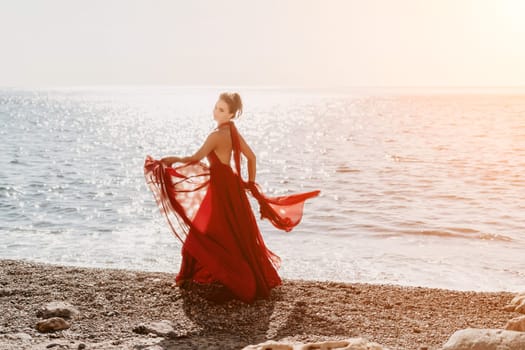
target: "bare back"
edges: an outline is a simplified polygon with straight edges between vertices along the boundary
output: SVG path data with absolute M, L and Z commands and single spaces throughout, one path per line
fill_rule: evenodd
M 232 146 L 231 133 L 229 129 L 219 130 L 215 131 L 217 138 L 217 142 L 216 146 L 213 150 L 221 162 L 224 164 L 230 165 L 231 158 L 232 152 Z

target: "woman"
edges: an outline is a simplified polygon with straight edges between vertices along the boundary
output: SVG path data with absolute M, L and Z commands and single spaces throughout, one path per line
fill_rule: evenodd
M 264 196 L 255 182 L 256 172 L 256 156 L 239 132 L 232 120 L 242 114 L 242 101 L 238 93 L 222 93 L 215 105 L 213 115 L 218 127 L 206 139 L 204 143 L 196 153 L 188 157 L 167 157 L 157 160 L 147 156 L 144 167 L 146 180 L 173 232 L 183 242 L 181 268 L 175 279 L 178 286 L 187 281 L 209 284 L 218 282 L 227 288 L 240 300 L 250 303 L 258 297 L 268 297 L 272 288 L 282 283 L 277 271 L 280 264 L 280 258 L 266 248 L 246 194 L 247 189 L 258 200 L 262 218 L 267 218 L 279 229 L 289 231 L 300 222 L 305 199 L 319 195 L 319 191 L 271 198 Z M 248 160 L 248 182 L 241 179 L 240 162 L 241 152 Z M 233 154 L 235 170 L 229 165 Z M 200 162 L 205 156 L 210 165 Z M 183 164 L 173 168 L 174 162 Z

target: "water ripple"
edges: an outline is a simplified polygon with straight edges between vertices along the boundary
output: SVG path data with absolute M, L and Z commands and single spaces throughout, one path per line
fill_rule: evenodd
M 321 196 L 306 204 L 302 225 L 286 236 L 262 221 L 261 226 L 270 246 L 283 257 L 283 275 L 287 277 L 408 284 L 465 288 L 505 288 L 500 281 L 506 281 L 508 289 L 525 289 L 520 271 L 525 271 L 522 253 L 525 246 L 524 228 L 525 166 L 525 96 L 487 95 L 443 95 L 396 96 L 262 89 L 241 90 L 248 110 L 236 124 L 258 155 L 258 180 L 269 195 L 321 189 Z M 171 270 L 177 269 L 179 248 L 173 240 L 145 184 L 142 169 L 144 155 L 188 155 L 196 150 L 212 127 L 211 109 L 220 91 L 210 88 L 124 88 L 120 89 L 74 89 L 0 90 L 0 115 L 2 146 L 0 157 L 0 244 L 3 257 L 28 257 L 50 261 Z

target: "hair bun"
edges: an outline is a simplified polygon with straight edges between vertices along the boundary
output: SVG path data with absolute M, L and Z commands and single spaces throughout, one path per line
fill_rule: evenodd
M 242 100 L 240 96 L 237 92 L 223 92 L 225 93 L 221 93 L 219 98 L 227 103 L 230 112 L 234 114 L 233 118 L 237 118 L 241 115 L 243 111 L 243 107 Z

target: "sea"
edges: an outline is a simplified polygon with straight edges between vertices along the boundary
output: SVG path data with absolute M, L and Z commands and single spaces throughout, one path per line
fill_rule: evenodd
M 143 167 L 145 156 L 187 156 L 195 152 L 215 126 L 211 112 L 221 91 L 239 91 L 244 101 L 244 113 L 235 123 L 257 156 L 257 180 L 267 195 L 282 195 L 319 189 L 321 195 L 306 202 L 302 222 L 290 233 L 277 230 L 267 220 L 260 220 L 256 201 L 251 203 L 267 246 L 283 259 L 279 274 L 286 279 L 369 283 L 479 291 L 525 291 L 525 91 L 511 89 L 345 88 L 217 87 L 132 86 L 96 87 L 0 88 L 0 257 L 72 266 L 113 268 L 178 273 L 181 244 L 170 231 L 144 180 Z

